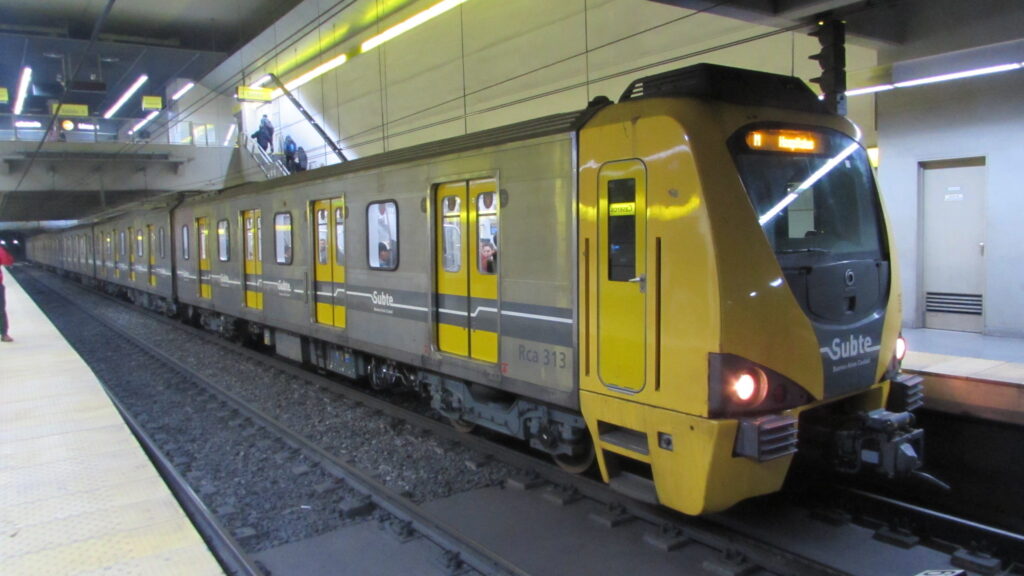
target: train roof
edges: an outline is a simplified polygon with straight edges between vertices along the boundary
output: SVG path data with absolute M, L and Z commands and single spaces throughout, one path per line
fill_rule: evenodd
M 795 77 L 704 63 L 636 79 L 631 83 L 620 98 L 619 102 L 654 97 L 694 97 L 721 101 L 744 105 L 763 106 L 818 113 L 828 113 L 827 107 L 803 81 Z

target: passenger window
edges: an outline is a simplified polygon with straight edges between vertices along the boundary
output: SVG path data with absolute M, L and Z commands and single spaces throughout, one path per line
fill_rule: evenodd
M 609 281 L 628 281 L 636 277 L 636 221 L 635 216 L 636 182 L 633 178 L 608 181 L 608 226 Z
M 274 226 L 275 230 L 275 259 L 278 264 L 291 264 L 293 256 L 292 253 L 292 218 L 289 212 L 275 214 Z
M 343 208 L 335 208 L 335 240 L 336 244 L 335 263 L 340 266 L 344 266 L 344 254 L 345 250 L 344 233 L 344 212 Z
M 187 225 L 182 227 L 181 243 L 182 249 L 182 256 L 184 260 L 190 260 L 190 235 L 189 237 L 190 230 Z
M 477 196 L 478 249 L 477 259 L 479 272 L 483 274 L 495 274 L 497 270 L 497 255 L 498 219 L 494 192 L 487 192 Z
M 393 270 L 397 268 L 398 262 L 398 222 L 397 205 L 395 201 L 369 203 L 367 210 L 367 230 L 370 268 L 381 270 Z
M 444 270 L 448 272 L 459 272 L 461 268 L 461 246 L 462 242 L 461 233 L 461 197 L 454 195 L 444 197 L 443 204 L 444 208 L 443 223 L 443 262 Z
M 329 255 L 329 247 L 330 241 L 329 234 L 328 211 L 325 209 L 319 209 L 316 214 L 317 226 L 317 264 L 324 265 L 328 263 Z
M 217 231 L 218 241 L 218 259 L 225 262 L 229 260 L 229 224 L 226 219 L 218 221 Z

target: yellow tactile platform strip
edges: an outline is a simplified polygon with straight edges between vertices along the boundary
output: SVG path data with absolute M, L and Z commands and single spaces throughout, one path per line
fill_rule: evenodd
M 191 575 L 224 574 L 96 380 L 92 373 L 8 273 L 4 275 L 13 343 L 0 344 L 0 572 L 6 576 L 52 574 L 187 574 Z
M 970 415 L 1015 424 L 1024 424 L 1024 364 L 974 358 L 960 357 L 918 352 L 910 352 L 902 364 L 904 370 L 922 375 L 925 380 L 925 401 L 927 407 L 948 412 Z

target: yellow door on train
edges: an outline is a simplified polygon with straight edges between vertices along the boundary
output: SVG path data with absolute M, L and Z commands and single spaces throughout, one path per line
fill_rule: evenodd
M 438 185 L 436 193 L 436 250 L 438 347 L 443 352 L 463 356 L 469 356 L 468 290 L 469 286 L 467 266 L 468 262 L 467 229 L 467 184 L 463 181 Z
M 331 225 L 333 232 L 331 240 L 332 264 L 332 277 L 334 284 L 333 296 L 334 314 L 334 326 L 344 329 L 346 322 L 345 253 L 345 220 L 346 212 L 344 198 L 335 198 L 330 201 L 331 211 Z
M 498 229 L 499 223 L 496 187 L 494 178 L 469 181 L 469 198 L 472 203 L 470 214 L 470 225 L 473 231 L 473 256 L 469 274 L 469 307 L 470 353 L 472 358 L 488 362 L 498 362 Z
M 212 298 L 211 271 L 211 263 L 209 246 L 210 236 L 209 219 L 204 217 L 196 218 L 198 259 L 199 265 L 198 275 L 199 297 L 208 299 Z
M 598 178 L 597 296 L 598 300 L 597 336 L 598 374 L 605 386 L 638 392 L 644 387 L 646 376 L 646 301 L 647 283 L 646 258 L 646 178 L 644 164 L 637 159 L 607 163 L 601 167 Z
M 157 244 L 156 231 L 152 225 L 147 225 L 147 233 L 148 243 L 146 249 L 148 255 L 147 260 L 148 284 L 151 286 L 157 286 L 156 265 L 156 252 L 154 248 Z
M 263 309 L 262 276 L 262 235 L 261 210 L 248 210 L 242 212 L 242 217 L 244 229 L 243 242 L 244 264 L 244 274 L 243 278 L 246 307 L 258 310 Z

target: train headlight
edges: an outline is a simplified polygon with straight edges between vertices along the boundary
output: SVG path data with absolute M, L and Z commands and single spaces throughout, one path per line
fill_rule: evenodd
M 901 362 L 904 358 L 907 351 L 907 345 L 905 339 L 901 336 L 897 337 L 896 345 L 895 354 L 897 361 Z
M 768 382 L 764 372 L 756 368 L 737 374 L 733 379 L 730 391 L 735 402 L 747 406 L 752 406 L 760 404 L 766 397 L 768 389 Z
M 783 411 L 812 402 L 813 398 L 805 389 L 781 374 L 737 355 L 713 353 L 709 355 L 709 366 L 708 415 L 713 418 L 745 416 Z

